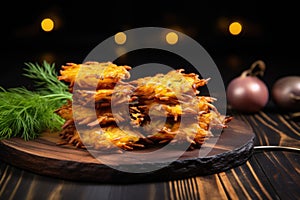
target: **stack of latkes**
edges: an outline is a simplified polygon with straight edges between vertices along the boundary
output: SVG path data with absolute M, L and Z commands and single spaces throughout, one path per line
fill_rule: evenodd
M 111 62 L 88 62 L 81 64 L 68 63 L 62 66 L 58 79 L 69 84 L 69 90 L 73 95 L 73 99 L 66 104 L 56 110 L 56 113 L 66 120 L 59 135 L 65 142 L 73 145 L 79 148 L 86 148 L 98 150 L 106 150 L 117 149 L 128 150 L 143 149 L 155 146 L 160 146 L 168 144 L 188 144 L 188 149 L 199 148 L 212 134 L 211 130 L 214 128 L 226 128 L 231 117 L 225 116 L 219 113 L 213 104 L 215 98 L 207 96 L 200 96 L 200 92 L 199 88 L 206 85 L 210 79 L 200 79 L 198 75 L 193 73 L 186 74 L 183 69 L 170 71 L 165 74 L 158 74 L 151 76 L 130 80 L 130 73 L 131 67 L 126 65 L 119 66 Z

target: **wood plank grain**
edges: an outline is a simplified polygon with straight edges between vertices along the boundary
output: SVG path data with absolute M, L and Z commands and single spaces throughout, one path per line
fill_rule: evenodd
M 204 200 L 209 199 L 228 199 L 226 194 L 221 183 L 217 174 L 214 174 L 214 175 L 189 178 L 189 179 L 178 180 L 170 181 L 169 183 L 170 199 L 189 199 L 194 200 L 200 199 Z
M 299 163 L 300 155 L 296 153 L 292 152 L 272 151 L 265 151 L 267 152 L 255 153 L 253 159 L 255 158 L 259 164 L 262 170 L 272 184 L 272 186 L 278 195 L 279 199 L 299 199 L 300 195 L 300 191 L 299 190 L 300 186 L 300 182 Z
M 168 187 L 166 186 L 167 182 L 162 182 L 142 184 L 103 184 L 92 182 L 83 182 L 69 181 L 36 174 L 0 162 L 0 167 L 5 166 L 6 171 L 3 175 L 3 181 L 0 185 L 0 199 L 29 199 L 27 200 L 36 199 L 47 199 L 51 200 L 56 199 L 78 199 L 91 200 L 99 198 L 103 200 L 120 199 L 143 199 L 147 200 L 160 199 L 170 199 Z
M 255 145 L 260 145 L 264 146 L 269 145 L 276 145 L 293 147 L 300 148 L 300 142 L 299 144 L 300 137 L 299 135 L 300 133 L 298 128 L 300 127 L 300 122 L 293 119 L 286 114 L 270 113 L 265 113 L 261 111 L 261 112 L 255 114 L 247 115 L 236 114 L 236 118 L 240 118 L 251 126 L 256 134 Z
M 245 164 L 227 171 L 220 173 L 219 176 L 224 186 L 226 192 L 231 199 L 240 199 L 238 198 L 247 199 L 278 199 L 278 195 L 274 190 L 270 181 L 269 183 L 268 177 L 264 173 L 260 166 L 255 159 L 251 158 Z

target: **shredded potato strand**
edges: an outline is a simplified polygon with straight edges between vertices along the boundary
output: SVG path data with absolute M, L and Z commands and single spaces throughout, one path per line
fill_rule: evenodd
M 89 62 L 81 64 L 69 63 L 61 68 L 59 80 L 68 82 L 70 91 L 73 91 L 75 80 L 80 89 L 73 92 L 73 98 L 80 99 L 75 102 L 70 101 L 56 110 L 56 113 L 66 120 L 60 135 L 68 144 L 72 144 L 79 148 L 92 148 L 96 150 L 105 150 L 118 149 L 131 150 L 150 147 L 148 146 L 157 145 L 188 142 L 190 143 L 190 149 L 199 148 L 205 141 L 205 140 L 213 135 L 211 131 L 212 128 L 226 128 L 226 125 L 232 118 L 228 116 L 224 116 L 219 113 L 212 103 L 217 99 L 207 96 L 201 96 L 198 88 L 208 84 L 209 79 L 200 79 L 198 75 L 193 73 L 186 74 L 183 69 L 177 70 L 173 70 L 165 74 L 159 74 L 130 81 L 125 81 L 130 78 L 130 72 L 131 67 L 126 65 L 120 66 L 114 64 L 110 62 L 103 63 L 95 62 Z M 84 127 L 80 132 L 80 136 L 74 125 L 74 120 Z M 112 113 L 112 106 L 116 107 L 117 113 Z M 185 119 L 184 123 L 180 122 Z

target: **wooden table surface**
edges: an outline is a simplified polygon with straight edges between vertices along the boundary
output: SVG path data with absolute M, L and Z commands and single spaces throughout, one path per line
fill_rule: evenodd
M 186 199 L 295 199 L 300 199 L 300 151 L 297 149 L 300 148 L 300 122 L 299 117 L 293 117 L 292 113 L 285 113 L 272 110 L 265 110 L 254 114 L 245 114 L 233 113 L 233 117 L 243 120 L 251 126 L 256 134 L 254 152 L 248 161 L 239 166 L 217 174 L 189 178 L 181 180 L 162 182 L 131 184 L 104 184 L 63 180 L 45 176 L 38 175 L 18 168 L 0 160 L 0 199 L 86 199 Z

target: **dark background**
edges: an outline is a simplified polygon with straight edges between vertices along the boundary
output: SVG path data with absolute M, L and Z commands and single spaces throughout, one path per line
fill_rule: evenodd
M 139 1 L 78 1 L 44 0 L 42 1 L 9 1 L 6 5 L 2 5 L 1 20 L 2 44 L 1 58 L 2 62 L 0 80 L 0 85 L 6 88 L 29 84 L 28 80 L 22 75 L 25 62 L 41 62 L 45 60 L 55 63 L 58 68 L 68 62 L 81 63 L 90 51 L 105 39 L 120 31 L 147 26 L 163 27 L 178 30 L 193 38 L 205 48 L 217 65 L 223 77 L 225 86 L 233 78 L 240 75 L 244 70 L 248 69 L 253 62 L 259 59 L 264 61 L 267 67 L 263 78 L 267 86 L 271 88 L 275 80 L 281 77 L 291 75 L 300 75 L 299 64 L 299 10 L 293 1 L 280 1 L 276 3 L 269 1 Z M 236 20 L 241 22 L 244 26 L 242 33 L 237 36 L 229 35 L 226 28 L 229 23 Z M 52 17 L 56 23 L 56 29 L 51 32 L 45 32 L 40 29 L 40 22 L 45 17 Z M 153 52 L 149 54 L 141 53 L 139 59 L 146 61 L 157 60 L 157 53 Z M 139 64 L 133 58 L 125 61 L 129 65 Z

